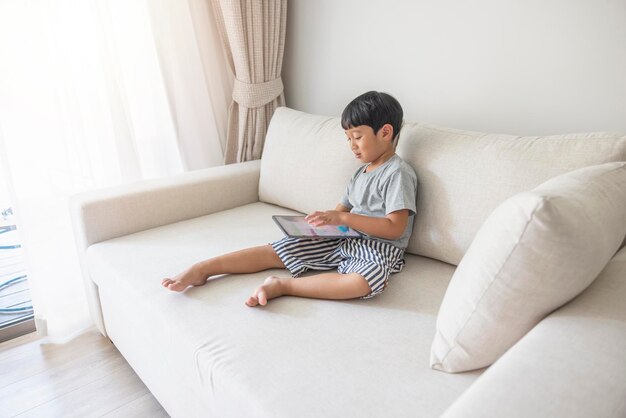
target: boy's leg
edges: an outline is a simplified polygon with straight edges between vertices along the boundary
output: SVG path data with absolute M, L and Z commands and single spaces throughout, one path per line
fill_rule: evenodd
M 277 297 L 287 295 L 312 298 L 325 299 L 351 299 L 366 296 L 371 292 L 370 286 L 364 277 L 357 273 L 342 274 L 338 273 L 326 273 L 322 274 L 294 279 L 290 278 L 280 278 L 273 276 L 266 279 L 263 285 L 256 289 L 246 302 L 247 306 L 266 305 L 268 300 Z
M 162 280 L 162 285 L 170 290 L 177 291 L 181 291 L 192 285 L 195 286 L 200 286 L 206 283 L 207 279 L 211 276 L 222 274 L 251 273 L 265 270 L 273 268 L 286 268 L 274 250 L 271 245 L 263 245 L 242 250 L 226 254 L 197 263 L 173 278 L 167 278 Z

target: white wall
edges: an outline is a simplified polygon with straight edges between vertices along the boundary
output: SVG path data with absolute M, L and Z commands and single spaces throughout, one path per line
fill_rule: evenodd
M 352 98 L 368 90 L 386 91 L 398 98 L 405 110 L 405 120 L 473 130 L 524 135 L 610 130 L 626 132 L 626 0 L 383 0 L 290 0 L 283 76 L 288 106 L 307 112 L 337 116 Z

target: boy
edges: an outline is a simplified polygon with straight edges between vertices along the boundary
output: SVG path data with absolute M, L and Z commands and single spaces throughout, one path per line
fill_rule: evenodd
M 294 278 L 268 277 L 245 302 L 249 306 L 266 305 L 268 300 L 285 295 L 326 299 L 370 298 L 383 292 L 391 273 L 399 272 L 404 265 L 403 255 L 411 234 L 416 207 L 417 179 L 414 170 L 395 153 L 395 141 L 401 129 L 403 113 L 400 103 L 388 94 L 371 91 L 356 98 L 343 110 L 341 122 L 351 150 L 363 165 L 354 174 L 341 201 L 334 210 L 317 211 L 307 216 L 306 220 L 313 226 L 334 225 L 346 225 L 363 233 L 365 238 L 333 239 L 307 239 L 286 237 L 271 244 L 245 249 L 200 262 L 171 279 L 163 279 L 162 286 L 174 291 L 181 291 L 191 285 L 198 286 L 205 284 L 209 276 L 231 273 L 251 273 L 273 268 L 287 268 Z M 330 270 L 334 268 L 338 271 L 294 279 L 307 270 Z

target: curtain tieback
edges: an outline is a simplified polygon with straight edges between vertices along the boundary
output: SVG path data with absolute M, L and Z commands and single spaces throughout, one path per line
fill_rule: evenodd
M 247 83 L 235 78 L 234 83 L 232 96 L 233 100 L 243 107 L 250 108 L 255 108 L 263 106 L 276 98 L 282 93 L 284 88 L 281 77 L 279 77 L 273 80 L 261 83 Z

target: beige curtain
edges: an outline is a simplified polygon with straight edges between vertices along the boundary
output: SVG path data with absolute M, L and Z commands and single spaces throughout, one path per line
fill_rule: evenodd
M 229 111 L 229 122 L 225 155 L 225 164 L 257 159 L 261 157 L 266 133 L 269 122 L 276 108 L 285 105 L 281 75 L 286 29 L 287 0 L 212 0 L 215 15 L 228 59 L 235 76 L 233 91 L 233 99 Z

